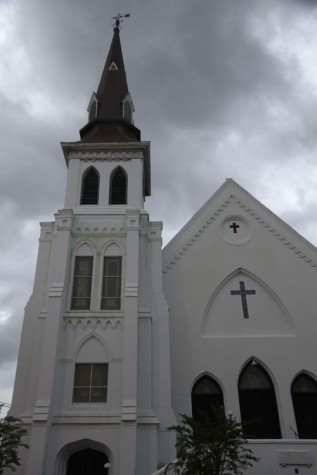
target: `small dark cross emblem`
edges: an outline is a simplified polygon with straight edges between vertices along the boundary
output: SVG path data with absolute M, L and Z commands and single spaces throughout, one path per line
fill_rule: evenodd
M 239 281 L 240 290 L 232 290 L 230 291 L 231 295 L 240 295 L 241 297 L 242 307 L 244 318 L 247 319 L 249 318 L 248 308 L 247 301 L 247 295 L 255 295 L 257 291 L 253 290 L 246 290 L 244 281 Z
M 237 229 L 241 226 L 237 225 L 235 222 L 233 223 L 229 226 L 231 230 L 232 229 L 233 229 L 233 233 L 235 234 L 237 233 Z

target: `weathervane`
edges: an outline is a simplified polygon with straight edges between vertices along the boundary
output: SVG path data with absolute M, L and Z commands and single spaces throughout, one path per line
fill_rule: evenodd
M 116 24 L 112 25 L 118 28 L 120 28 L 120 24 L 125 20 L 122 19 L 130 17 L 130 14 L 121 15 L 119 12 L 118 15 L 111 18 L 114 19 L 115 19 L 115 23 Z

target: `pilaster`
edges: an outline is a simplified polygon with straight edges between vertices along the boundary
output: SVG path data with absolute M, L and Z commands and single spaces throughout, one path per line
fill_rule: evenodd
M 46 326 L 42 344 L 42 348 L 41 363 L 39 371 L 37 390 L 37 398 L 34 409 L 33 416 L 33 423 L 30 444 L 30 451 L 26 471 L 26 475 L 43 475 L 48 472 L 40 468 L 45 466 L 45 451 L 46 447 L 51 414 L 53 405 L 54 381 L 57 363 L 59 344 L 59 331 L 62 320 L 65 299 L 66 287 L 65 283 L 67 279 L 73 214 L 72 210 L 64 209 L 58 212 L 55 216 L 55 227 L 52 244 L 51 261 L 51 272 L 49 276 L 49 292 L 46 304 L 47 311 L 46 318 Z
M 177 422 L 172 408 L 171 397 L 170 347 L 169 330 L 169 309 L 162 290 L 162 259 L 161 248 L 162 240 L 161 236 L 162 230 L 162 222 L 151 222 L 149 226 L 149 241 L 151 245 L 152 294 L 152 305 L 153 335 L 156 335 L 153 339 L 153 372 L 154 376 L 153 399 L 153 405 L 155 414 L 160 422 L 159 431 L 159 463 L 164 464 L 175 458 L 175 434 L 166 429 Z
M 124 313 L 123 364 L 122 397 L 121 418 L 122 422 L 121 437 L 121 453 L 122 455 L 120 463 L 120 474 L 125 475 L 134 471 L 136 460 L 136 424 L 137 390 L 138 352 L 138 296 L 139 274 L 139 241 L 140 219 L 140 209 L 126 211 L 126 227 L 127 231 L 126 246 L 126 255 Z

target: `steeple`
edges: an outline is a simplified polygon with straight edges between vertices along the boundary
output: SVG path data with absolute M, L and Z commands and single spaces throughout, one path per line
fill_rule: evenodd
M 133 118 L 134 106 L 128 88 L 121 46 L 119 25 L 121 20 L 118 14 L 112 41 L 97 92 L 93 92 L 88 108 L 88 123 L 80 131 L 81 140 L 84 142 L 128 142 L 140 140 L 140 131 L 133 124 Z

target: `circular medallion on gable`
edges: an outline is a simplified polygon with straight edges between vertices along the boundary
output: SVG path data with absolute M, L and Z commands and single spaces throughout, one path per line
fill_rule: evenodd
M 222 222 L 220 228 L 220 232 L 223 239 L 227 242 L 231 244 L 240 245 L 244 244 L 251 240 L 253 235 L 253 231 L 250 222 L 244 217 L 237 215 L 230 215 L 225 218 Z

